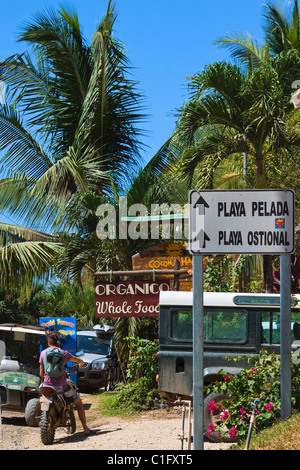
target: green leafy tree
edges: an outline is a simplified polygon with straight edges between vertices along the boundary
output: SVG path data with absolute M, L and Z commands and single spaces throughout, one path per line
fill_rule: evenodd
M 182 170 L 184 175 L 191 176 L 198 170 L 199 183 L 203 187 L 210 187 L 213 171 L 223 160 L 236 153 L 247 153 L 250 160 L 252 156 L 256 172 L 252 176 L 252 185 L 262 189 L 267 185 L 264 172 L 264 164 L 266 156 L 279 149 L 289 149 L 294 146 L 298 145 L 298 134 L 285 125 L 285 117 L 292 109 L 290 102 L 290 96 L 287 92 L 290 86 L 288 73 L 293 71 L 298 60 L 296 54 L 291 52 L 278 57 L 274 58 L 270 65 L 256 70 L 249 74 L 237 66 L 228 63 L 218 62 L 207 66 L 204 71 L 192 77 L 190 84 L 192 91 L 191 100 L 182 108 L 178 127 L 178 131 L 186 141 L 187 146 L 183 155 Z
M 156 376 L 158 372 L 158 359 L 157 354 L 158 350 L 158 346 L 157 342 L 135 337 L 131 338 L 126 338 L 131 348 L 131 356 L 126 370 L 127 384 L 121 384 L 117 386 L 118 396 L 118 400 L 116 406 L 121 408 L 133 411 L 138 411 L 150 409 L 154 407 L 155 401 L 159 399 L 159 394 L 156 380 Z
M 80 285 L 59 283 L 61 284 L 53 284 L 45 290 L 40 291 L 34 298 L 38 305 L 40 312 L 40 316 L 47 317 L 57 316 L 60 317 L 71 317 L 75 316 L 77 321 L 77 327 L 92 326 L 96 323 L 95 318 L 94 291 L 93 285 L 86 284 Z
M 32 21 L 24 25 L 19 41 L 28 45 L 32 51 L 10 57 L 1 62 L 1 79 L 8 85 L 9 93 L 7 104 L 0 109 L 0 142 L 2 173 L 3 177 L 0 183 L 0 209 L 11 216 L 24 221 L 27 226 L 44 226 L 42 231 L 75 233 L 89 214 L 95 215 L 95 206 L 86 207 L 87 195 L 93 192 L 97 201 L 104 195 L 112 194 L 112 184 L 125 191 L 125 183 L 140 158 L 140 130 L 138 126 L 142 119 L 140 94 L 136 91 L 134 82 L 128 78 L 130 69 L 122 44 L 114 38 L 113 29 L 116 18 L 115 9 L 110 0 L 106 13 L 94 34 L 90 45 L 85 39 L 76 13 L 65 9 L 58 11 L 51 9 L 36 15 Z M 17 276 L 26 282 L 28 269 L 32 271 L 31 278 L 40 275 L 53 267 L 67 242 L 65 236 L 38 234 L 43 241 L 33 239 L 36 234 L 18 228 L 19 241 L 16 237 L 16 228 L 1 225 L 0 229 L 4 240 L 0 262 L 3 274 L 9 263 L 9 276 L 5 274 L 2 280 L 8 282 Z M 10 263 L 14 254 L 18 261 Z

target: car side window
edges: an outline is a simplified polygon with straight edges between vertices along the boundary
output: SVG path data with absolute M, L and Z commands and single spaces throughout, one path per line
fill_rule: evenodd
M 241 343 L 247 341 L 247 311 L 243 310 L 223 309 L 214 309 L 208 310 L 206 309 L 204 313 L 204 341 L 209 342 Z M 192 310 L 187 310 L 171 309 L 171 319 L 170 338 L 175 341 L 192 341 L 192 334 L 193 325 Z
M 280 312 L 276 311 L 263 311 L 261 314 L 261 342 L 264 344 L 280 344 L 280 323 L 281 317 Z M 300 340 L 300 313 L 297 311 L 292 311 L 291 316 L 291 339 L 292 343 L 295 341 Z
M 212 342 L 217 342 L 240 343 L 247 341 L 247 311 L 243 310 L 219 309 L 220 310 L 213 309 L 205 312 L 204 319 L 204 335 L 205 341 Z
M 172 340 L 178 341 L 192 341 L 193 335 L 193 315 L 191 309 L 182 310 L 172 309 L 171 312 L 170 336 Z

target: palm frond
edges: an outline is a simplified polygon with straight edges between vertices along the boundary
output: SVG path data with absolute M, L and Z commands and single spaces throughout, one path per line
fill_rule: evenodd
M 231 57 L 248 70 L 253 70 L 266 64 L 269 62 L 270 55 L 269 54 L 269 48 L 267 43 L 261 44 L 253 38 L 250 34 L 246 33 L 235 33 L 231 35 L 223 37 L 214 42 L 222 48 L 226 48 L 230 53 Z
M 39 242 L 58 242 L 55 236 L 51 235 L 31 229 L 24 227 L 18 226 L 13 224 L 3 223 L 0 222 L 0 237 L 6 239 L 6 244 L 8 238 L 30 241 Z
M 273 54 L 277 54 L 285 50 L 288 50 L 294 48 L 298 50 L 300 46 L 299 37 L 299 14 L 298 1 L 294 0 L 292 12 L 286 12 L 271 2 L 267 2 L 264 8 L 263 19 L 264 17 L 264 28 L 266 40 Z
M 207 129 L 207 131 L 202 133 L 201 140 L 194 146 L 185 150 L 182 159 L 181 171 L 184 176 L 192 176 L 197 171 L 199 185 L 199 180 L 205 173 L 206 175 L 203 179 L 211 183 L 211 180 L 214 169 L 225 159 L 235 153 L 249 152 L 249 147 L 242 134 L 240 134 L 231 129 L 227 129 L 222 126 L 214 127 L 212 126 Z M 201 166 L 201 172 L 199 169 Z
M 88 99 L 84 104 L 81 122 L 89 126 L 89 134 L 99 151 L 99 163 L 100 169 L 104 165 L 111 173 L 113 180 L 120 186 L 119 174 L 130 175 L 132 165 L 136 163 L 140 157 L 140 137 L 143 132 L 135 126 L 145 117 L 141 112 L 141 98 L 135 88 L 135 83 L 127 78 L 128 73 L 130 70 L 127 58 L 124 54 L 122 45 L 112 37 L 111 33 L 115 19 L 114 8 L 109 5 L 107 13 L 94 35 L 91 46 L 94 59 L 94 69 L 91 79 L 88 94 Z M 80 131 L 86 132 L 85 125 Z
M 30 288 L 33 284 L 34 280 L 38 281 L 44 277 L 48 278 L 53 268 L 53 262 L 55 258 L 59 253 L 60 247 L 58 243 L 51 242 L 31 241 L 24 241 L 5 245 L 0 248 L 0 283 L 7 288 L 11 289 L 21 285 L 26 285 Z
M 43 150 L 41 146 L 23 126 L 21 118 L 18 112 L 12 107 L 6 105 L 1 107 L 0 112 L 0 151 L 6 150 L 1 159 L 2 170 L 12 169 L 18 173 L 23 173 L 33 178 L 37 178 L 45 172 L 52 163 Z

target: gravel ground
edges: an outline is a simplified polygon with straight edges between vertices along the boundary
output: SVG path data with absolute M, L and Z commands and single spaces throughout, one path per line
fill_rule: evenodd
M 132 451 L 139 450 L 164 450 L 181 451 L 181 443 L 177 436 L 181 432 L 182 419 L 181 408 L 160 409 L 141 413 L 137 416 L 130 418 L 110 417 L 102 416 L 97 409 L 97 395 L 80 394 L 85 407 L 88 424 L 94 430 L 95 434 L 88 437 L 84 435 L 80 422 L 77 421 L 77 432 L 69 437 L 62 428 L 56 431 L 54 443 L 50 446 L 45 446 L 41 443 L 39 428 L 28 427 L 22 414 L 2 410 L 2 418 L 0 426 L 0 450 L 48 450 L 117 450 L 128 450 Z M 228 449 L 231 445 L 223 443 L 213 443 L 205 441 L 203 450 L 221 450 Z M 186 418 L 185 425 L 185 431 L 187 431 L 188 424 Z M 188 450 L 185 441 L 184 450 Z

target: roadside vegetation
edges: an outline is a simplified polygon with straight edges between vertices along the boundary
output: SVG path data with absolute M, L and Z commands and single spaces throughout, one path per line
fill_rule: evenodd
M 125 341 L 131 343 L 132 353 L 126 368 L 126 383 L 121 383 L 116 387 L 115 394 L 111 396 L 110 394 L 102 395 L 100 397 L 99 405 L 102 412 L 110 415 L 119 414 L 123 414 L 127 415 L 155 408 L 160 399 L 156 379 L 158 372 L 158 341 L 150 341 L 145 339 L 135 338 L 125 338 Z
M 300 432 L 300 413 L 295 413 L 290 418 L 276 423 L 262 431 L 252 436 L 249 447 L 249 450 L 299 450 Z M 244 441 L 234 446 L 233 446 L 231 450 L 244 450 Z
M 225 367 L 221 374 L 221 380 L 207 387 L 205 391 L 207 395 L 212 397 L 208 404 L 212 422 L 207 427 L 207 434 L 209 435 L 240 440 L 246 439 L 248 433 L 252 404 L 257 400 L 257 409 L 255 413 L 255 424 L 253 434 L 271 426 L 280 420 L 281 393 L 280 376 L 280 357 L 262 350 L 259 355 L 250 359 L 245 356 L 234 358 L 225 358 L 230 362 L 238 362 L 242 359 L 250 363 L 248 367 L 233 375 L 227 373 Z M 292 407 L 295 412 L 300 412 L 300 365 L 292 363 L 291 367 L 292 383 Z M 216 401 L 213 396 L 224 398 Z

